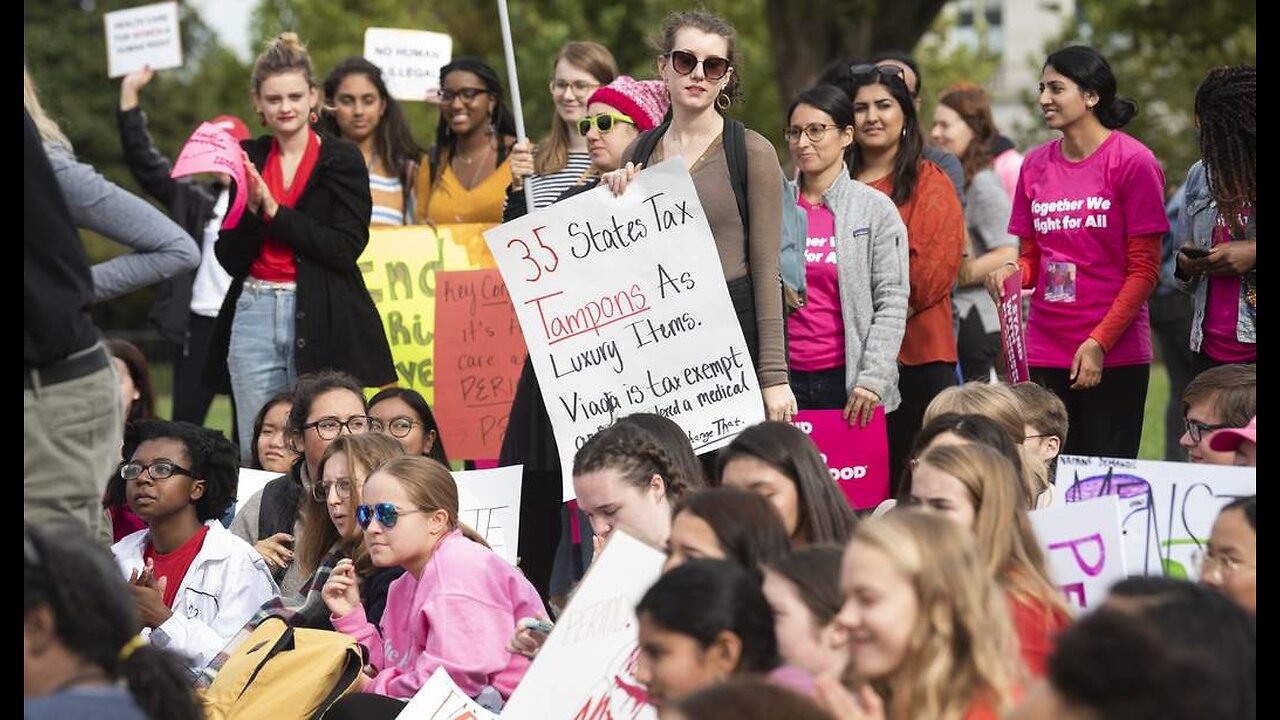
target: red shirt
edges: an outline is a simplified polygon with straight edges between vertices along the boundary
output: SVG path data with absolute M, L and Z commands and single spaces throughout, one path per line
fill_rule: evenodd
M 1033 677 L 1043 677 L 1048 659 L 1054 649 L 1055 638 L 1070 622 L 1070 616 L 1060 609 L 1052 609 L 1037 599 L 1026 597 L 1015 598 L 1011 593 L 1005 593 L 1010 606 L 1014 628 L 1020 642 L 1022 659 Z
M 262 171 L 262 179 L 281 208 L 292 208 L 305 190 L 307 183 L 319 157 L 319 136 L 313 131 L 309 131 L 307 146 L 289 187 L 285 190 L 278 141 L 273 140 Z M 250 277 L 272 282 L 295 282 L 297 270 L 292 247 L 272 234 L 268 223 L 259 255 L 250 266 Z
M 157 583 L 163 576 L 168 578 L 163 595 L 163 601 L 166 606 L 172 608 L 179 588 L 195 558 L 201 550 L 208 531 L 208 525 L 202 525 L 196 533 L 180 547 L 170 553 L 164 554 L 157 553 L 149 539 L 145 545 L 143 558 L 144 562 L 151 561 L 154 565 L 154 572 Z

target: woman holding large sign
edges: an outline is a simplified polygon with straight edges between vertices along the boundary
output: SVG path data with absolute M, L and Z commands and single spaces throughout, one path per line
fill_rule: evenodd
M 739 93 L 740 78 L 736 70 L 736 30 L 723 19 L 700 10 L 669 14 L 663 25 L 658 70 L 671 95 L 671 119 L 643 136 L 629 150 L 626 166 L 603 177 L 615 194 L 621 194 L 640 168 L 682 155 L 709 222 L 733 304 L 754 363 L 768 418 L 789 421 L 798 409 L 788 381 L 784 342 L 779 256 L 782 221 L 782 177 L 775 150 L 764 137 L 723 116 Z M 740 199 L 738 191 L 745 178 L 746 193 Z

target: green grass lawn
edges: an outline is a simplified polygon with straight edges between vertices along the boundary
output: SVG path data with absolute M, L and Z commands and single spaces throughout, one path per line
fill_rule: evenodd
M 156 411 L 161 418 L 170 418 L 172 411 L 172 366 L 166 363 L 155 363 L 150 365 L 153 390 L 156 394 Z M 218 395 L 214 399 L 205 423 L 207 427 L 221 431 L 228 438 L 235 441 L 236 436 L 232 421 L 232 410 L 228 395 Z

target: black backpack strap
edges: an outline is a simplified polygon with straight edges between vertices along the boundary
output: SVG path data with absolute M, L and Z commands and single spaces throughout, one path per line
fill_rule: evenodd
M 748 178 L 748 162 L 746 146 L 745 126 L 740 121 L 726 118 L 723 135 L 723 144 L 729 173 L 744 231 L 744 243 L 749 242 Z
M 636 145 L 630 162 L 647 167 L 650 158 L 658 143 L 665 134 L 670 125 L 670 120 L 669 120 L 656 127 L 641 134 L 636 141 Z

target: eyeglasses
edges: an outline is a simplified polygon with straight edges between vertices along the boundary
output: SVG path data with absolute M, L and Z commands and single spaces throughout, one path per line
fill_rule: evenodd
M 400 516 L 422 512 L 420 509 L 408 510 L 401 510 L 391 503 L 384 502 L 373 505 L 366 504 L 357 506 L 356 511 L 357 522 L 362 529 L 367 529 L 374 519 L 385 529 L 392 529 L 397 523 Z
M 549 84 L 549 89 L 553 95 L 563 94 L 567 90 L 571 90 L 574 95 L 579 97 L 584 96 L 589 92 L 599 87 L 600 83 L 594 83 L 586 81 L 569 81 L 561 79 L 553 79 Z
M 119 476 L 127 482 L 133 482 L 139 479 L 145 470 L 153 480 L 165 480 L 176 474 L 196 478 L 192 471 L 182 467 L 169 460 L 160 459 L 148 464 L 133 461 L 122 464 L 119 469 Z
M 487 88 L 462 88 L 457 90 L 451 90 L 443 89 L 439 91 L 439 98 L 442 104 L 446 104 L 450 103 L 456 98 L 460 98 L 466 103 L 472 103 L 478 96 L 492 94 Z
M 1193 420 L 1189 418 L 1184 418 L 1184 423 L 1185 429 L 1193 444 L 1199 444 L 1206 433 L 1224 429 L 1232 428 L 1232 424 L 1208 424 Z
M 854 78 L 862 78 L 877 75 L 879 75 L 886 79 L 895 77 L 902 81 L 905 86 L 905 72 L 903 68 L 897 65 L 889 64 L 880 65 L 870 64 L 857 64 L 850 66 L 850 71 Z
M 700 60 L 692 53 L 682 50 L 674 50 L 668 53 L 672 66 L 678 74 L 685 75 L 691 74 L 700 62 L 702 64 L 705 77 L 712 80 L 719 80 L 727 74 L 731 66 L 730 60 L 716 56 L 709 56 Z
M 839 126 L 833 124 L 817 123 L 810 123 L 802 128 L 798 126 L 792 126 L 785 129 L 783 134 L 786 140 L 790 143 L 797 143 L 802 135 L 814 143 L 820 142 L 828 131 L 832 129 L 837 129 Z
M 350 480 L 345 479 L 318 482 L 312 486 L 313 496 L 316 501 L 323 503 L 327 503 L 331 490 L 334 490 L 340 500 L 345 500 L 350 499 L 353 487 Z
M 406 438 L 412 431 L 413 427 L 423 425 L 408 417 L 400 416 L 392 419 L 386 424 L 376 418 L 370 418 L 370 432 L 385 433 L 389 434 L 397 438 Z
M 1196 550 L 1192 557 L 1192 564 L 1199 578 L 1203 579 L 1215 573 L 1220 573 L 1224 578 L 1232 575 L 1239 569 L 1256 569 L 1256 565 L 1250 565 L 1237 561 L 1229 556 L 1216 554 L 1206 549 Z
M 350 434 L 363 434 L 369 431 L 372 420 L 368 415 L 354 415 L 343 421 L 335 417 L 325 417 L 313 422 L 304 425 L 302 429 L 314 428 L 321 439 L 330 440 L 337 438 L 344 428 Z
M 586 137 L 593 124 L 602 135 L 611 131 L 617 123 L 623 123 L 635 126 L 635 122 L 629 117 L 620 113 L 612 112 L 603 112 L 593 116 L 586 116 L 578 121 L 578 128 L 580 135 Z

